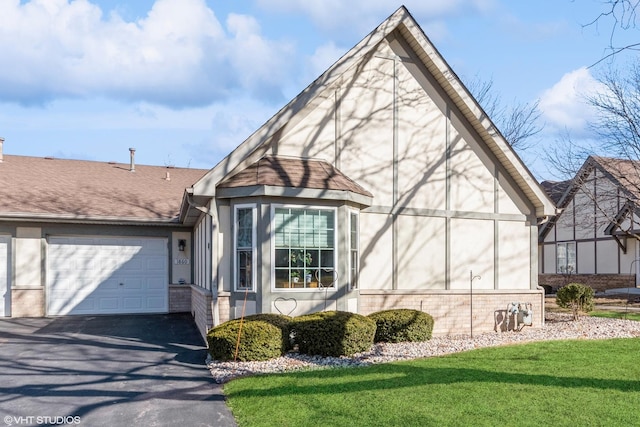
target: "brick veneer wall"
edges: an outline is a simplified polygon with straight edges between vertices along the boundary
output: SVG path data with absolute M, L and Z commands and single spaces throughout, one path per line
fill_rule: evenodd
M 404 308 L 420 310 L 429 313 L 434 319 L 434 325 L 433 336 L 439 336 L 462 334 L 469 334 L 471 330 L 471 299 L 468 291 L 449 290 L 445 291 L 386 291 L 360 290 L 359 313 L 365 315 L 382 310 L 397 308 Z M 506 327 L 505 317 L 508 305 L 513 302 L 531 303 L 533 311 L 533 327 L 539 328 L 544 325 L 544 294 L 542 290 L 524 290 L 520 291 L 474 291 L 473 298 L 473 333 L 496 331 L 504 331 Z M 510 318 L 509 329 L 516 323 Z
M 569 283 L 581 283 L 591 287 L 596 291 L 602 291 L 608 289 L 635 287 L 635 282 L 636 278 L 635 274 L 578 274 L 567 276 L 555 274 L 540 274 L 537 283 L 549 285 L 556 289 Z
M 221 292 L 218 296 L 218 305 L 219 319 L 219 323 L 223 323 L 231 319 L 231 296 L 229 292 Z
M 44 289 L 41 287 L 36 287 L 32 288 L 11 288 L 11 317 L 41 317 L 45 316 L 45 310 Z
M 191 312 L 192 295 L 192 291 L 190 286 L 184 285 L 177 285 L 169 284 L 169 313 Z
M 212 326 L 213 322 L 211 306 L 212 298 L 212 293 L 208 290 L 195 285 L 191 285 L 191 312 L 197 327 L 205 341 L 207 332 Z

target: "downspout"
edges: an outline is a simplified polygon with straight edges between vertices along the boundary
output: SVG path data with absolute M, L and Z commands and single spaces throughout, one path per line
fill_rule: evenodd
M 214 246 L 213 231 L 217 224 L 217 219 L 215 215 L 216 210 L 215 207 L 215 196 L 211 200 L 210 207 L 208 208 L 195 204 L 192 198 L 193 196 L 193 189 L 191 188 L 187 190 L 187 197 L 186 199 L 189 206 L 211 217 L 212 225 L 211 236 L 210 234 L 211 242 L 210 262 L 211 264 L 211 277 L 209 277 L 211 288 L 212 298 L 211 300 L 212 326 L 217 326 L 220 322 L 218 296 L 218 287 L 217 280 L 214 284 L 214 277 L 213 248 Z M 216 256 L 217 258 L 217 251 Z

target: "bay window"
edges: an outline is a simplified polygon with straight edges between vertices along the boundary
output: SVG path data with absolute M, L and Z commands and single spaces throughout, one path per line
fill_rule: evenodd
M 329 208 L 275 207 L 273 211 L 274 255 L 274 270 L 275 288 L 280 289 L 290 288 L 295 289 L 305 289 L 334 287 L 337 276 L 335 269 L 335 260 L 336 256 L 335 245 L 335 209 Z

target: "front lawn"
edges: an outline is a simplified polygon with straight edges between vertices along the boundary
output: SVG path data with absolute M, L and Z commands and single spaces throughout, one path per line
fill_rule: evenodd
M 225 385 L 224 390 L 233 413 L 241 427 L 266 426 L 490 426 L 506 425 L 533 426 L 637 425 L 640 402 L 640 338 L 628 339 L 543 342 L 481 349 L 442 357 L 375 365 L 363 368 L 320 370 L 251 377 L 235 380 Z
M 589 315 L 596 317 L 610 318 L 619 319 L 625 319 L 637 321 L 640 321 L 640 312 L 630 311 L 626 311 L 623 309 L 619 310 L 596 310 L 589 313 Z

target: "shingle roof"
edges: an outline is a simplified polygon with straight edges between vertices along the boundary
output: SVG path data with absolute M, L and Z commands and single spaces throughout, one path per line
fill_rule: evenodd
M 373 198 L 372 194 L 330 164 L 325 161 L 291 157 L 265 156 L 242 171 L 218 184 L 218 188 L 231 188 L 255 186 L 270 186 L 348 191 Z
M 547 194 L 557 206 L 566 190 L 571 186 L 572 180 L 567 180 L 565 181 L 544 181 L 540 184 Z
M 632 196 L 637 200 L 640 200 L 640 161 L 636 161 L 628 159 L 620 159 L 596 156 L 592 156 L 592 159 L 600 165 L 604 171 L 608 173 Z
M 135 172 L 130 172 L 128 164 L 5 155 L 0 165 L 0 218 L 34 218 L 107 220 L 177 222 L 184 191 L 205 174 L 208 170 L 136 165 Z

